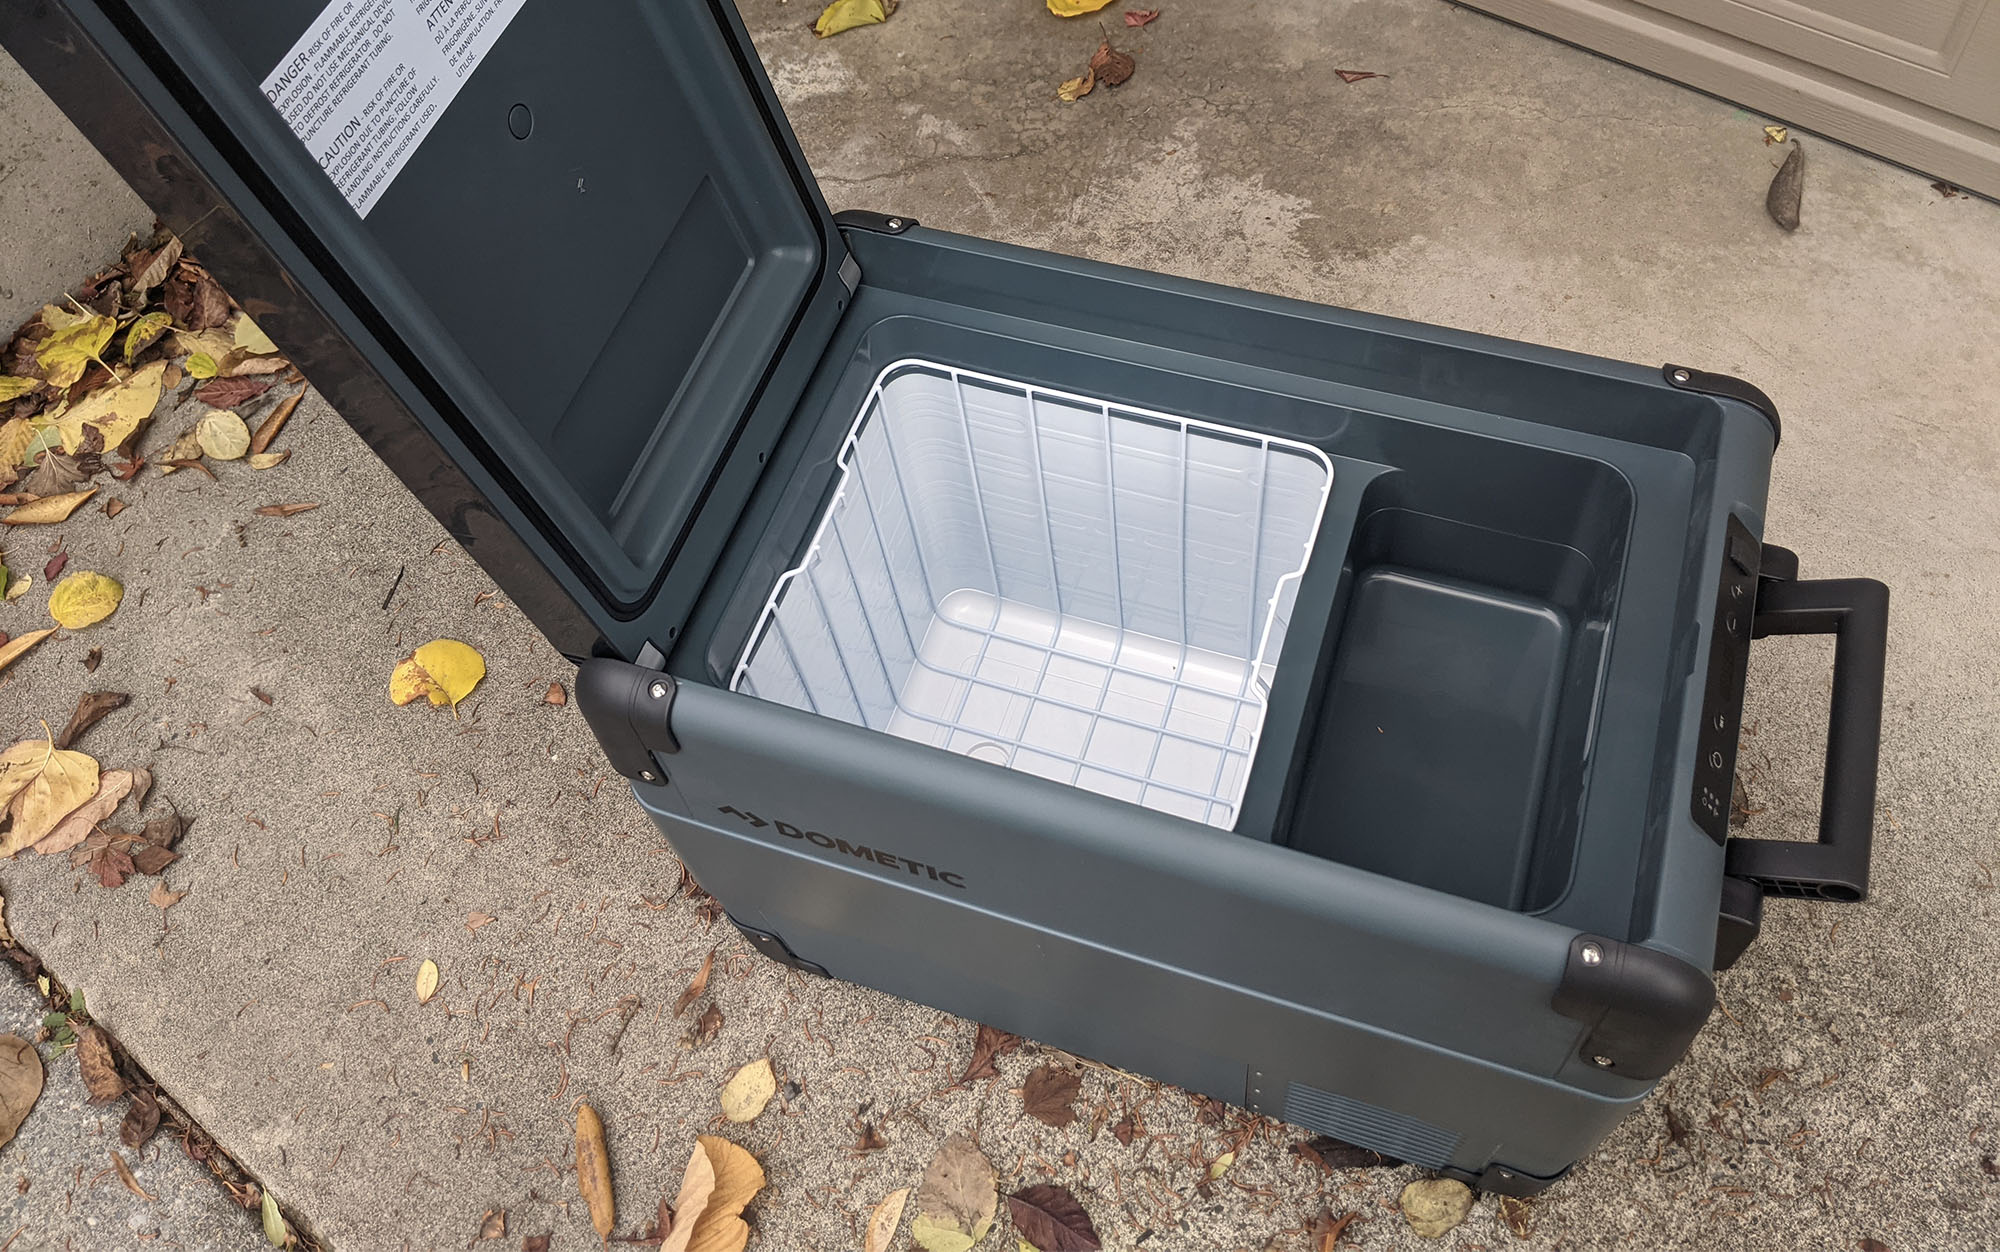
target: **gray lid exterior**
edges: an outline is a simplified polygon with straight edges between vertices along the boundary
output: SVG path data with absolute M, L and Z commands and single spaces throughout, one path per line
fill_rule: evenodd
M 168 85 L 201 131 L 323 279 L 338 309 L 363 324 L 425 400 L 410 407 L 438 441 L 469 454 L 531 543 L 614 651 L 632 657 L 647 641 L 666 648 L 756 478 L 757 464 L 794 404 L 805 373 L 784 360 L 815 361 L 846 292 L 837 273 L 847 254 L 733 8 L 719 0 L 668 0 L 592 8 L 588 19 L 553 0 L 526 0 L 365 217 L 353 209 L 260 89 L 325 7 L 319 2 L 140 0 L 129 5 L 72 3 L 109 20 Z

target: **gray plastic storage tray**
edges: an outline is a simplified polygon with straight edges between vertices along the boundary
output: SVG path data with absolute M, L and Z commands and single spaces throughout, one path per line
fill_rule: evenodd
M 841 477 L 802 560 L 778 580 L 733 677 L 732 689 L 1225 828 L 1234 824 L 1263 722 L 1269 683 L 1333 478 L 1327 457 L 1308 445 L 907 359 L 880 373 L 841 451 Z

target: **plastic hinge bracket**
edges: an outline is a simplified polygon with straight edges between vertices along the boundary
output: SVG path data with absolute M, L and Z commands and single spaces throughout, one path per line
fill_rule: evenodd
M 655 754 L 673 755 L 680 748 L 671 726 L 671 715 L 678 684 L 673 677 L 661 671 L 610 658 L 592 658 L 579 665 L 576 686 L 577 704 L 615 771 L 632 781 L 655 784 L 665 781 Z
M 1774 448 L 1782 438 L 1782 422 L 1774 402 L 1759 388 L 1734 376 L 1708 372 L 1669 363 L 1661 367 L 1665 382 L 1677 389 L 1737 401 L 1757 410 L 1767 421 L 1773 432 Z

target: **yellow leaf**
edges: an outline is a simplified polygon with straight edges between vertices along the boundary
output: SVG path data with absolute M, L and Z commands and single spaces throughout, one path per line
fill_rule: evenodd
M 426 959 L 420 965 L 416 977 L 415 988 L 418 1004 L 426 1004 L 432 999 L 438 990 L 440 974 L 439 969 L 434 960 Z
M 741 1067 L 721 1091 L 720 1102 L 725 1118 L 732 1123 L 745 1123 L 753 1120 L 761 1114 L 775 1094 L 776 1086 L 773 1066 L 767 1057 Z
M 7 808 L 13 822 L 0 841 L 0 856 L 11 856 L 48 835 L 63 818 L 89 800 L 99 790 L 99 763 L 80 751 L 55 749 L 52 739 L 22 741 L 0 754 L 0 798 L 12 796 Z
M 0 424 L 0 470 L 22 464 L 27 449 L 35 437 L 36 431 L 32 423 L 26 418 L 14 418 Z
M 40 380 L 15 376 L 0 376 L 0 402 L 11 401 L 33 390 L 40 385 Z
M 575 1135 L 575 1167 L 579 1190 L 590 1211 L 593 1227 L 602 1239 L 607 1239 L 615 1225 L 615 1205 L 611 1182 L 604 1132 L 600 1117 L 589 1104 L 579 1104 L 577 1112 Z
M 87 311 L 73 311 L 57 304 L 45 304 L 41 310 L 41 319 L 45 326 L 52 331 L 59 331 L 89 320 L 95 315 Z
M 814 26 L 815 35 L 823 39 L 860 26 L 883 23 L 888 17 L 882 0 L 834 0 L 821 13 Z
M 247 453 L 250 442 L 250 433 L 246 424 L 233 410 L 216 410 L 204 415 L 197 424 L 195 432 L 200 449 L 207 456 L 223 461 L 239 459 Z
M 162 310 L 144 315 L 133 322 L 126 332 L 124 351 L 125 360 L 129 363 L 140 352 L 159 340 L 171 326 L 171 316 Z
M 474 649 L 458 640 L 439 639 L 423 645 L 393 669 L 390 682 L 390 696 L 393 703 L 405 706 L 421 696 L 428 697 L 434 706 L 457 705 L 475 688 L 486 672 L 483 657 Z
M 182 434 L 164 455 L 155 458 L 160 474 L 172 474 L 182 467 L 170 463 L 174 461 L 200 458 L 201 447 L 195 430 L 189 429 Z
M 1232 1150 L 1222 1154 L 1209 1164 L 1207 1178 L 1212 1181 L 1221 1177 L 1233 1165 L 1235 1154 Z
M 705 1135 L 698 1138 L 699 1145 L 705 1149 L 716 1175 L 716 1185 L 695 1227 L 689 1246 L 689 1252 L 740 1252 L 747 1242 L 750 1230 L 739 1214 L 765 1185 L 765 1173 L 754 1157 L 740 1146 L 718 1137 Z
M 911 1232 L 913 1241 L 928 1252 L 969 1252 L 976 1242 L 972 1235 L 961 1228 L 949 1218 L 927 1213 L 920 1213 L 912 1220 Z
M 1058 17 L 1071 18 L 1095 12 L 1107 7 L 1111 0 L 1046 0 L 1048 10 Z
M 122 601 L 123 587 L 117 580 L 93 571 L 77 571 L 64 576 L 52 589 L 48 606 L 50 614 L 61 626 L 73 630 L 81 629 L 103 620 L 114 612 Z
M 888 1252 L 911 1189 L 904 1187 L 891 1192 L 873 1208 L 866 1229 L 863 1252 Z
M 79 380 L 92 360 L 99 357 L 117 329 L 116 319 L 91 315 L 57 330 L 39 344 L 36 350 L 37 367 L 51 384 L 65 389 Z
M 276 353 L 278 348 L 247 314 L 238 313 L 231 324 L 233 346 L 258 355 Z
M 37 644 L 54 633 L 53 627 L 12 637 L 5 645 L 0 645 L 0 670 L 5 670 L 10 664 Z
M 256 470 L 265 470 L 273 468 L 282 463 L 291 455 L 291 448 L 278 452 L 251 453 L 247 459 L 251 467 Z
M 214 358 L 207 353 L 196 351 L 187 357 L 185 363 L 186 373 L 192 378 L 204 380 L 216 377 L 219 372 L 219 368 Z
M 1059 85 L 1058 92 L 1059 99 L 1065 102 L 1074 102 L 1090 93 L 1095 84 L 1095 71 L 1087 68 L 1085 75 L 1066 81 Z
M 42 497 L 16 508 L 0 520 L 9 525 L 58 523 L 64 521 L 79 507 L 97 492 L 96 487 L 87 490 Z
M 109 452 L 124 444 L 151 415 L 161 393 L 165 362 L 154 362 L 133 374 L 122 383 L 97 390 L 63 413 L 55 423 L 62 433 L 64 450 L 73 455 L 81 449 L 86 424 L 96 426 L 102 434 L 104 451 Z
M 234 338 L 227 329 L 214 328 L 199 332 L 180 329 L 175 329 L 170 346 L 170 355 L 181 356 L 198 354 L 207 356 L 211 361 L 220 363 L 237 349 Z
M 673 1209 L 674 1224 L 660 1245 L 659 1252 L 686 1252 L 700 1217 L 708 1203 L 716 1184 L 716 1174 L 705 1147 L 698 1141 L 691 1153 Z
M 11 575 L 4 592 L 4 600 L 10 602 L 23 596 L 33 584 L 32 577 L 24 573 Z
M 1768 125 L 1763 128 L 1768 143 L 1783 144 L 1788 140 L 1788 128 L 1777 125 Z

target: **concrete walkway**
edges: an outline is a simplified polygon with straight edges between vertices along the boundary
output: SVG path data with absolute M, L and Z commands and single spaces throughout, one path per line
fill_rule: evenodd
M 887 25 L 815 42 L 806 5 L 747 0 L 745 15 L 830 200 L 999 239 L 1644 362 L 1672 359 L 1756 380 L 1785 412 L 1769 536 L 1800 551 L 1807 575 L 1875 575 L 1896 591 L 1873 898 L 1858 908 L 1773 902 L 1760 943 L 1720 983 L 1723 1006 L 1651 1105 L 1531 1211 L 1530 1248 L 1990 1247 L 2000 1226 L 2000 1183 L 1980 1163 L 2000 1149 L 2000 929 L 1993 925 L 2000 813 L 2000 433 L 2000 208 L 1810 137 L 1803 229 L 1784 236 L 1761 207 L 1775 161 L 1759 117 L 1432 0 L 1184 6 L 1115 39 L 1139 58 L 1132 81 L 1066 106 L 1052 97 L 1097 45 L 1095 21 L 1057 22 L 1036 5 L 910 0 Z M 1040 1056 L 1008 1057 L 1000 1081 L 941 1092 L 968 1060 L 971 1025 L 846 984 L 802 984 L 705 921 L 677 886 L 679 865 L 605 769 L 574 709 L 542 703 L 567 668 L 330 410 L 310 398 L 287 433 L 288 465 L 137 479 L 117 520 L 86 510 L 62 530 L 76 563 L 126 580 L 126 605 L 104 626 L 44 645 L 0 681 L 10 733 L 64 717 L 86 687 L 131 691 L 134 703 L 83 742 L 109 765 L 151 763 L 161 795 L 198 818 L 167 878 L 189 896 L 162 919 L 138 882 L 108 892 L 51 858 L 0 866 L 15 932 L 69 980 L 165 1087 L 335 1248 L 466 1247 L 487 1209 L 509 1209 L 509 1239 L 553 1230 L 557 1249 L 598 1246 L 566 1166 L 572 1100 L 587 1097 L 606 1117 L 625 1234 L 671 1191 L 728 1073 L 768 1051 L 788 1085 L 762 1119 L 727 1131 L 763 1160 L 772 1186 L 751 1208 L 759 1249 L 851 1248 L 873 1203 L 917 1178 L 947 1133 L 974 1131 L 1009 1188 L 1049 1178 L 1074 1188 L 1113 1249 L 1304 1249 L 1303 1223 L 1324 1210 L 1361 1212 L 1350 1234 L 1367 1248 L 1515 1246 L 1490 1198 L 1440 1244 L 1423 1244 L 1388 1207 L 1411 1170 L 1324 1175 L 1285 1150 L 1297 1132 L 1261 1130 L 1206 1196 L 1193 1163 L 1231 1132 L 1170 1091 L 1144 1105 L 1149 1137 L 1123 1145 L 1093 1119 L 1147 1093 L 1090 1070 L 1069 1130 L 1022 1118 L 1016 1088 Z M 9 66 L 0 66 L 0 134 L 36 133 L 0 174 L 0 288 L 21 313 L 108 255 L 137 213 Z M 1830 651 L 1814 642 L 1767 641 L 1755 653 L 1746 747 L 1755 834 L 1807 838 L 1815 820 Z M 387 670 L 415 644 L 445 634 L 482 648 L 490 676 L 459 718 L 384 700 Z M 690 1050 L 672 1003 L 713 947 L 721 1033 Z M 412 968 L 428 956 L 445 971 L 438 999 L 415 1003 Z M 34 626 L 43 602 L 0 606 L 0 630 Z M 286 520 L 251 512 L 279 500 L 322 505 Z M 1348 85 L 1335 67 L 1391 74 Z M 864 1124 L 889 1146 L 855 1151 Z

